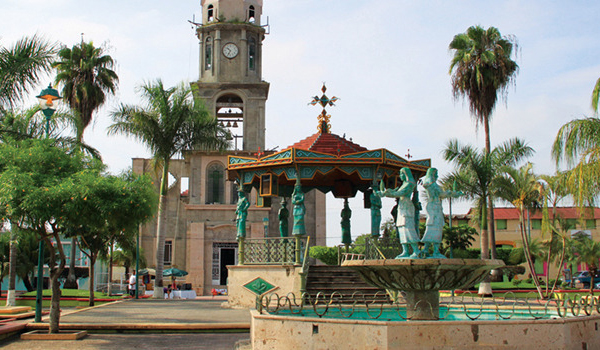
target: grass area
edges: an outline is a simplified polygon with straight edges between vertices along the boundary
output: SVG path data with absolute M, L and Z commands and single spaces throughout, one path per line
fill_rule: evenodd
M 89 290 L 73 289 L 62 289 L 61 297 L 66 298 L 89 298 Z M 109 296 L 105 293 L 101 292 L 94 292 L 94 298 L 111 299 L 121 299 L 123 296 Z M 52 293 L 51 289 L 44 289 L 43 292 L 43 297 L 51 297 Z M 36 291 L 32 291 L 23 294 L 20 296 L 29 297 L 36 297 Z

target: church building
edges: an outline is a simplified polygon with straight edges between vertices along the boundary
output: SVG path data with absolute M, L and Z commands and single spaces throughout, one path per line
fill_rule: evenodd
M 202 0 L 202 23 L 197 24 L 196 33 L 200 43 L 199 80 L 192 83 L 195 96 L 201 98 L 214 116 L 232 132 L 231 148 L 228 152 L 205 151 L 190 151 L 182 155 L 182 159 L 172 159 L 170 166 L 171 184 L 168 195 L 167 214 L 167 231 L 164 259 L 165 268 L 175 267 L 188 272 L 185 280 L 198 295 L 207 295 L 214 289 L 226 289 L 228 273 L 227 266 L 238 264 L 238 244 L 236 238 L 235 210 L 238 198 L 236 183 L 227 180 L 226 172 L 228 156 L 255 156 L 262 153 L 269 154 L 265 149 L 265 113 L 270 84 L 262 79 L 262 47 L 266 32 L 265 26 L 261 21 L 263 0 Z M 262 200 L 254 189 L 249 198 L 251 205 L 248 210 L 247 225 L 247 238 L 279 237 L 279 198 L 268 203 Z M 306 207 L 305 226 L 312 245 L 325 245 L 325 194 L 315 190 L 306 193 L 305 203 Z M 156 265 L 155 255 L 157 242 L 156 221 L 152 221 L 141 227 L 141 243 L 149 268 Z M 150 159 L 135 158 L 133 162 L 133 171 L 139 174 L 146 173 L 157 179 L 161 171 L 154 168 Z

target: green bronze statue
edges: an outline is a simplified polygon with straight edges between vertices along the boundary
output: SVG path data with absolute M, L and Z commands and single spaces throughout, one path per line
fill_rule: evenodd
M 442 198 L 457 197 L 464 195 L 459 191 L 443 191 L 437 183 L 438 176 L 436 168 L 429 168 L 423 180 L 423 186 L 427 192 L 428 198 L 426 208 L 427 216 L 425 233 L 421 241 L 425 244 L 423 251 L 423 257 L 441 259 L 446 257 L 439 252 L 439 247 L 441 243 L 444 223 L 444 218 L 442 206 Z M 433 254 L 429 253 L 431 247 L 433 247 Z
M 293 223 L 293 227 L 292 234 L 298 236 L 307 234 L 306 233 L 304 218 L 306 210 L 304 203 L 304 192 L 303 194 L 299 178 L 297 178 L 293 193 L 292 192 L 293 213 L 294 219 Z
M 288 237 L 288 227 L 289 227 L 288 223 L 289 211 L 286 207 L 287 206 L 287 202 L 285 197 L 281 197 L 281 207 L 278 212 L 280 237 Z
M 381 211 L 382 205 L 381 196 L 381 192 L 377 191 L 373 186 L 370 196 L 371 223 L 371 234 L 374 238 L 379 236 L 379 232 L 381 225 Z
M 236 213 L 237 238 L 246 238 L 246 225 L 247 211 L 250 205 L 248 199 L 246 198 L 246 194 L 243 190 L 241 186 L 239 187 L 238 194 L 239 198 L 238 199 L 235 215 Z
M 382 180 L 380 183 L 380 191 L 384 197 L 388 197 L 397 198 L 398 204 L 396 224 L 397 230 L 403 249 L 402 254 L 396 257 L 397 259 L 418 258 L 420 253 L 418 246 L 419 238 L 415 225 L 415 206 L 411 200 L 411 196 L 416 187 L 416 183 L 409 168 L 402 168 L 400 171 L 400 178 L 402 185 L 396 189 L 386 189 Z M 409 251 L 409 247 L 412 248 L 412 255 Z
M 342 239 L 342 243 L 348 247 L 352 243 L 351 232 L 351 227 L 350 220 L 352 213 L 351 209 L 349 207 L 348 200 L 346 197 L 344 200 L 344 206 L 341 212 L 341 221 Z

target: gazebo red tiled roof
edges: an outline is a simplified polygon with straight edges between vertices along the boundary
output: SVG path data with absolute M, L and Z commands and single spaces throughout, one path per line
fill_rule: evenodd
M 368 149 L 338 135 L 330 133 L 322 133 L 318 132 L 286 148 L 287 149 L 295 148 L 305 150 L 337 155 L 339 156 L 348 154 L 367 151 Z

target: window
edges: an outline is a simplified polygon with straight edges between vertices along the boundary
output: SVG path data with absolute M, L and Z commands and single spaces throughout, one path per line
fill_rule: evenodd
M 469 221 L 466 219 L 461 219 L 457 220 L 457 225 L 459 226 L 464 225 L 468 225 Z
M 496 229 L 499 230 L 506 230 L 507 228 L 507 220 L 505 219 L 499 219 L 494 221 L 496 221 Z
M 254 71 L 256 66 L 256 41 L 254 38 L 250 38 L 248 46 L 248 69 Z
M 239 197 L 238 192 L 238 187 L 235 182 L 231 182 L 231 193 L 230 204 L 236 204 L 238 200 Z
M 249 20 L 247 20 L 251 23 L 254 23 L 255 21 L 255 9 L 253 5 L 252 5 L 250 6 L 249 7 L 249 14 L 248 16 Z
M 212 22 L 214 19 L 214 7 L 212 4 L 208 6 L 207 10 L 207 14 L 208 22 Z
M 212 65 L 212 40 L 210 37 L 206 39 L 205 48 L 205 70 L 207 70 L 211 69 Z
M 164 264 L 167 265 L 171 265 L 172 263 L 172 242 L 171 240 L 167 240 L 166 242 L 165 240 L 164 253 Z
M 594 219 L 587 219 L 586 222 L 586 229 L 592 229 L 596 228 L 596 220 Z
M 207 172 L 206 176 L 207 180 L 206 184 L 207 188 L 206 193 L 206 204 L 224 204 L 224 166 L 219 163 L 214 163 L 207 168 Z
M 531 220 L 531 229 L 535 230 L 539 230 L 541 229 L 542 221 L 541 219 L 535 219 Z

